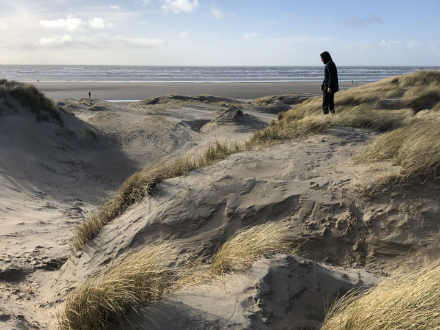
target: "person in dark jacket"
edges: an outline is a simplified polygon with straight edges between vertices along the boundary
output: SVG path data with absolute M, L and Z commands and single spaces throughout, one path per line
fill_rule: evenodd
M 329 111 L 333 114 L 335 114 L 334 98 L 334 94 L 339 91 L 338 77 L 337 73 L 337 69 L 335 64 L 332 59 L 330 54 L 326 51 L 320 54 L 321 60 L 325 65 L 325 73 L 323 82 L 320 89 L 323 93 L 323 99 L 322 108 L 325 116 Z

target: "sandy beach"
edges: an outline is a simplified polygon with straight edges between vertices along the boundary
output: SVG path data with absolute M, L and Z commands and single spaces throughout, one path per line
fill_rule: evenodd
M 151 97 L 169 94 L 190 95 L 199 95 L 206 94 L 238 99 L 254 99 L 269 95 L 276 95 L 292 93 L 307 93 L 319 95 L 320 82 L 298 82 L 280 83 L 276 82 L 256 83 L 191 83 L 161 82 L 136 83 L 126 82 L 40 82 L 38 83 L 32 83 L 50 98 L 55 99 L 75 98 L 88 97 L 88 92 L 92 92 L 92 97 L 107 100 L 142 100 L 146 98 Z M 367 83 L 368 82 L 355 82 L 354 85 L 350 82 L 340 82 L 340 89 L 345 90 L 349 88 Z

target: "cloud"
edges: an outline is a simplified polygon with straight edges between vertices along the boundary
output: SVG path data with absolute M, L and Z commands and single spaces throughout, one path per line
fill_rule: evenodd
M 69 16 L 65 19 L 51 20 L 40 20 L 40 25 L 46 28 L 61 29 L 65 29 L 70 31 L 74 31 L 78 30 L 81 31 L 85 31 L 89 29 L 104 29 L 113 27 L 113 23 L 107 22 L 103 19 L 97 17 L 88 21 L 88 22 L 74 16 Z
M 181 38 L 185 38 L 188 37 L 189 33 L 186 31 L 184 31 L 179 34 Z
M 408 45 L 407 43 L 408 49 L 412 50 L 416 50 L 422 47 L 423 45 L 423 43 L 421 42 L 419 42 L 415 40 L 410 40 L 412 41 L 408 41 Z
M 225 16 L 223 12 L 217 8 L 215 7 L 214 6 L 211 10 L 211 14 L 217 19 L 220 19 L 224 17 Z
M 49 38 L 41 38 L 33 44 L 34 48 L 48 48 L 63 49 L 67 48 L 86 49 L 114 49 L 137 48 L 151 48 L 162 47 L 166 45 L 166 42 L 160 39 L 132 38 L 115 37 L 107 34 L 100 34 L 90 37 L 82 37 L 76 38 L 69 35 L 66 35 Z
M 190 1 L 192 0 L 161 0 L 165 3 L 162 5 L 162 9 L 166 11 L 171 11 L 175 13 L 178 13 L 182 11 L 187 12 L 192 12 L 196 10 L 200 3 L 196 0 Z
M 150 0 L 142 0 L 142 3 L 145 5 L 150 3 L 152 1 Z
M 57 28 L 66 29 L 70 31 L 80 30 L 86 28 L 87 23 L 80 19 L 74 16 L 70 16 L 66 18 L 68 19 L 48 20 L 42 20 L 40 21 L 40 25 L 46 28 Z
M 400 41 L 386 41 L 384 38 L 379 44 L 380 48 L 383 49 L 395 50 L 401 48 L 402 46 L 402 42 Z
M 118 10 L 121 8 L 117 5 L 110 5 L 111 10 L 112 9 Z
M 113 24 L 104 20 L 100 18 L 95 18 L 91 20 L 90 20 L 88 25 L 90 28 L 97 29 L 104 29 L 113 27 Z
M 344 20 L 344 25 L 347 26 L 366 26 L 375 23 L 379 24 L 383 24 L 384 22 L 383 20 L 376 16 L 367 18 L 365 19 L 359 18 L 354 16 L 353 18 L 347 19 Z
M 247 33 L 243 35 L 242 38 L 245 39 L 256 39 L 260 37 L 257 33 Z

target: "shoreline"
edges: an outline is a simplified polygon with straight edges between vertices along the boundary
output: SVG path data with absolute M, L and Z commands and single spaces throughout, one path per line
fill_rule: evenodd
M 291 93 L 308 93 L 314 95 L 321 95 L 320 89 L 320 81 L 294 82 L 254 82 L 250 83 L 242 82 L 215 83 L 211 82 L 206 83 L 194 82 L 171 82 L 36 82 L 30 83 L 42 91 L 48 97 L 52 99 L 66 99 L 71 98 L 75 99 L 79 98 L 88 97 L 88 92 L 91 92 L 93 98 L 97 98 L 107 100 L 141 100 L 152 97 L 170 94 L 189 95 L 200 95 L 205 94 L 237 99 L 254 99 L 270 95 L 279 95 Z M 352 82 L 342 81 L 340 84 L 340 90 L 344 90 L 369 83 L 371 81 L 358 81 L 352 84 Z

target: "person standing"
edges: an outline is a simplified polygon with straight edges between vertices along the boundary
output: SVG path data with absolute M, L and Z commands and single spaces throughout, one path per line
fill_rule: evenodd
M 89 98 L 91 98 L 91 92 L 87 93 L 89 94 Z
M 339 91 L 338 77 L 337 72 L 337 68 L 330 55 L 329 52 L 326 51 L 320 54 L 321 60 L 325 66 L 325 73 L 323 82 L 320 89 L 323 93 L 323 99 L 322 108 L 325 116 L 329 113 L 335 114 L 334 98 L 334 94 Z

